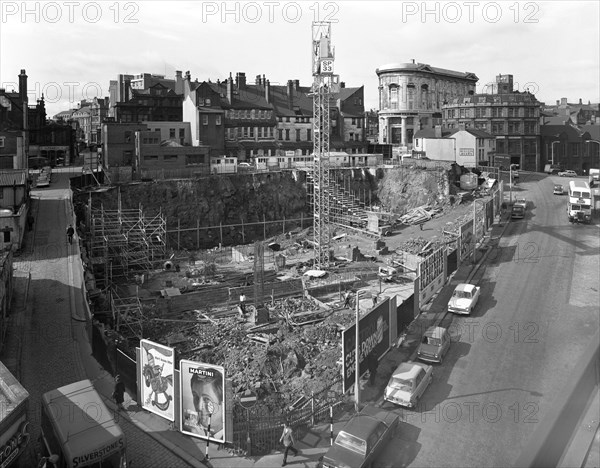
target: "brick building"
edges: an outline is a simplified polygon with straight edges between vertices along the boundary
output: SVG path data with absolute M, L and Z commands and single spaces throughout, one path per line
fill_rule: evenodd
M 543 168 L 540 159 L 540 117 L 541 103 L 530 92 L 521 92 L 513 90 L 513 75 L 498 75 L 496 78 L 497 94 L 477 94 L 459 97 L 449 100 L 447 104 L 442 106 L 443 124 L 448 129 L 464 128 L 469 129 L 482 130 L 495 136 L 496 140 L 496 153 L 498 160 L 509 157 L 511 164 L 518 164 L 523 170 L 538 171 Z M 491 164 L 496 165 L 493 160 Z

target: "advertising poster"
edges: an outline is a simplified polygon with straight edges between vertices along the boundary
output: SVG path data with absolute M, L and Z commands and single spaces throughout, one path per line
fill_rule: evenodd
M 142 404 L 143 408 L 164 418 L 173 422 L 175 413 L 173 397 L 174 393 L 173 379 L 174 371 L 174 349 L 146 340 L 140 340 L 141 373 L 142 381 L 140 385 Z
M 378 360 L 382 357 L 389 348 L 391 339 L 390 318 L 390 299 L 386 298 L 368 313 L 359 320 L 359 344 L 360 348 L 359 357 L 359 369 L 362 376 L 367 370 L 367 365 L 366 358 L 372 351 Z M 356 355 L 355 351 L 356 345 L 355 339 L 356 335 L 356 325 L 352 325 L 342 332 L 342 352 L 343 392 L 347 392 L 355 382 L 355 363 Z
M 180 360 L 180 390 L 181 412 L 180 417 L 182 433 L 218 443 L 225 443 L 225 372 L 223 367 L 186 360 Z

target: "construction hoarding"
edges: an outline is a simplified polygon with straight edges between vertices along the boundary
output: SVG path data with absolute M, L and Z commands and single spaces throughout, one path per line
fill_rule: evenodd
M 359 366 L 360 375 L 363 375 L 367 370 L 367 364 L 365 358 L 373 351 L 378 360 L 386 353 L 391 345 L 392 337 L 392 331 L 390 325 L 391 307 L 392 303 L 389 297 L 384 300 L 378 304 L 359 320 L 359 345 L 360 349 L 359 356 Z M 355 382 L 356 336 L 356 323 L 342 332 L 342 361 L 343 383 L 343 392 L 347 392 Z M 396 307 L 394 302 L 394 314 Z

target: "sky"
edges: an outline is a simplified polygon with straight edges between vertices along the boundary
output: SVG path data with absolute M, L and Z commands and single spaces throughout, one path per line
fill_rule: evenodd
M 17 89 L 19 70 L 26 69 L 30 104 L 44 94 L 48 116 L 76 107 L 82 99 L 108 96 L 109 82 L 121 74 L 154 73 L 174 78 L 176 70 L 190 71 L 193 81 L 220 80 L 244 71 L 249 83 L 253 83 L 256 75 L 264 75 L 274 84 L 284 84 L 291 79 L 298 79 L 303 87 L 312 83 L 311 56 L 312 26 L 315 21 L 331 21 L 332 43 L 335 48 L 335 72 L 348 87 L 364 86 L 365 109 L 378 109 L 378 80 L 376 69 L 386 64 L 416 61 L 435 67 L 476 74 L 479 78 L 476 91 L 482 93 L 498 74 L 512 74 L 516 90 L 533 92 L 539 100 L 551 104 L 565 96 L 569 102 L 600 103 L 600 4 L 599 0 L 579 1 L 449 1 L 434 2 L 412 1 L 265 1 L 233 2 L 211 1 L 71 1 L 29 2 L 0 0 L 0 88 Z

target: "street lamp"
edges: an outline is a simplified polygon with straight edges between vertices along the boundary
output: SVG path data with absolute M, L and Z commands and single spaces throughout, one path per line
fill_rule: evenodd
M 551 146 L 552 159 L 551 160 L 551 165 L 554 166 L 554 144 L 556 143 L 560 143 L 560 141 L 552 141 Z M 552 170 L 552 167 L 551 168 Z

